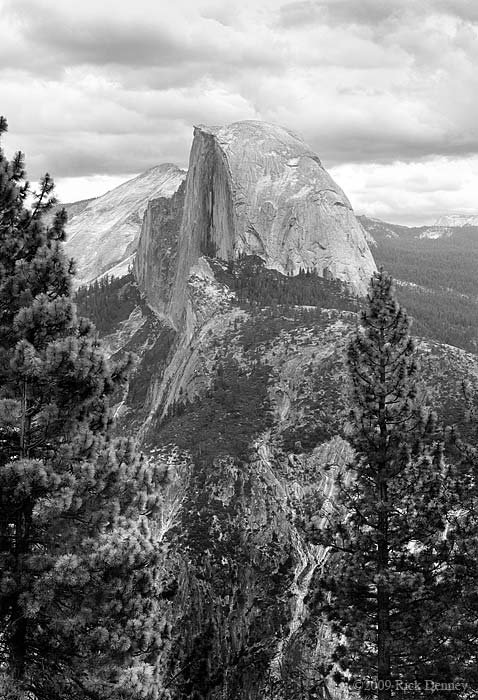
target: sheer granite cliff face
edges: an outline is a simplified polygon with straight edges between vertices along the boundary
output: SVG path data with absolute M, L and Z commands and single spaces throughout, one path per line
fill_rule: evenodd
M 210 255 L 228 260 L 244 255 L 259 255 L 269 267 L 286 274 L 298 274 L 300 268 L 317 270 L 321 275 L 346 281 L 359 295 L 365 293 L 368 281 L 375 267 L 362 227 L 356 218 L 347 197 L 322 166 L 319 159 L 300 138 L 281 127 L 257 121 L 242 121 L 223 127 L 195 127 L 185 191 L 184 211 L 179 232 L 179 245 L 176 277 L 171 295 L 163 294 L 161 302 L 169 302 L 170 316 L 176 324 L 185 310 L 187 281 L 191 269 L 201 255 Z
M 75 280 L 77 285 L 91 282 L 105 273 L 110 272 L 118 277 L 127 272 L 119 269 L 123 261 L 127 269 L 127 259 L 132 262 L 138 241 L 143 215 L 149 201 L 156 197 L 172 197 L 185 177 L 185 172 L 174 165 L 168 163 L 154 167 L 131 180 L 122 184 L 101 197 L 67 206 L 68 215 L 66 251 L 68 255 L 74 258 L 77 264 L 78 273 Z
M 164 316 L 167 312 L 168 301 L 171 294 L 171 288 L 176 275 L 178 243 L 178 235 L 183 213 L 185 184 L 183 181 L 177 191 L 170 197 L 161 197 L 150 201 L 144 215 L 138 247 L 133 269 L 136 278 L 150 305 L 159 316 Z

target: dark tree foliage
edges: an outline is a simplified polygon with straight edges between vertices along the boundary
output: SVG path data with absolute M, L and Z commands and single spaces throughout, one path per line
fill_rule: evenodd
M 192 453 L 194 463 L 182 511 L 182 519 L 176 538 L 186 567 L 181 579 L 180 616 L 176 623 L 171 661 L 175 697 L 179 700 L 197 700 L 201 698 L 228 697 L 243 700 L 255 696 L 266 697 L 260 689 L 276 647 L 276 638 L 288 620 L 289 604 L 287 594 L 292 580 L 295 562 L 292 535 L 285 511 L 286 506 L 269 486 L 254 443 L 272 422 L 267 387 L 271 367 L 260 362 L 260 354 L 251 350 L 248 364 L 242 367 L 228 351 L 218 362 L 213 382 L 204 397 L 172 406 L 164 420 L 153 431 L 162 443 L 173 442 Z
M 260 307 L 273 305 L 283 307 L 308 306 L 356 311 L 358 307 L 358 300 L 348 292 L 345 284 L 337 280 L 332 280 L 319 276 L 315 270 L 301 270 L 297 276 L 285 276 L 277 271 L 265 268 L 263 260 L 257 256 L 245 256 L 236 261 L 223 262 L 211 261 L 217 279 L 236 292 L 239 302 L 248 308 L 256 306 Z
M 478 351 L 478 301 L 476 291 L 476 272 L 478 265 L 478 229 L 472 227 L 454 228 L 452 236 L 435 239 L 417 237 L 425 231 L 396 226 L 397 236 L 378 235 L 373 232 L 377 239 L 377 246 L 371 249 L 378 265 L 383 265 L 395 278 L 411 284 L 397 286 L 397 300 L 405 306 L 413 320 L 413 333 L 421 335 L 474 352 Z
M 233 357 L 226 356 L 216 369 L 216 375 L 210 388 L 204 397 L 188 403 L 181 401 L 169 408 L 167 416 L 158 431 L 162 442 L 175 444 L 190 451 L 195 459 L 202 464 L 207 464 L 218 457 L 228 455 L 242 459 L 247 457 L 254 437 L 271 424 L 272 420 L 267 390 L 270 367 L 261 363 L 258 355 L 253 369 L 241 368 Z
M 450 538 L 454 544 L 450 566 L 447 571 L 447 577 L 450 593 L 449 600 L 450 606 L 448 618 L 450 641 L 457 676 L 462 677 L 469 687 L 469 692 L 462 697 L 475 697 L 478 687 L 478 501 L 478 396 L 469 384 L 465 384 L 463 398 L 468 420 L 467 429 L 453 427 L 450 437 L 450 457 L 455 465 L 456 488 L 458 497 L 458 505 L 450 524 Z
M 478 229 L 474 227 L 464 227 L 459 229 L 455 229 L 450 237 L 444 236 L 438 239 L 420 238 L 414 236 L 415 229 L 404 229 L 408 234 L 402 232 L 396 237 L 382 237 L 374 250 L 374 256 L 388 269 L 393 270 L 393 274 L 397 279 L 404 280 L 437 290 L 452 289 L 459 293 L 476 297 L 476 270 L 478 266 Z
M 442 445 L 434 416 L 425 406 L 420 392 L 418 370 L 406 312 L 395 302 L 391 278 L 382 271 L 372 278 L 367 306 L 362 314 L 362 329 L 358 330 L 348 349 L 351 406 L 349 439 L 356 455 L 347 472 L 339 476 L 336 484 L 338 514 L 317 538 L 334 552 L 321 584 L 328 595 L 323 601 L 323 609 L 337 634 L 345 636 L 345 641 L 336 647 L 334 659 L 353 681 L 362 682 L 363 694 L 384 699 L 403 696 L 403 683 L 417 681 L 426 697 L 425 678 L 451 682 L 454 678 L 446 631 L 440 625 L 447 611 L 449 590 L 443 574 L 449 554 L 449 544 L 445 536 L 446 518 L 454 500 L 449 491 L 442 454 Z M 414 689 L 415 697 L 420 697 L 420 691 Z
M 158 512 L 163 470 L 144 463 L 131 440 L 112 440 L 109 435 L 112 424 L 111 397 L 124 380 L 131 360 L 115 365 L 107 360 L 91 322 L 78 316 L 71 295 L 72 263 L 67 261 L 62 248 L 66 218 L 64 210 L 57 211 L 50 226 L 44 225 L 43 216 L 53 206 L 53 182 L 46 174 L 30 209 L 27 205 L 28 190 L 21 153 L 9 162 L 0 150 L 0 661 L 2 697 L 28 697 L 37 700 L 158 698 L 161 693 L 157 662 L 168 631 L 160 613 L 163 567 L 163 545 L 155 537 L 153 516 Z M 6 131 L 6 122 L 1 119 L 0 131 Z
M 140 293 L 130 273 L 124 277 L 118 278 L 107 275 L 91 284 L 79 288 L 76 293 L 74 299 L 80 314 L 91 319 L 101 336 L 114 332 L 118 327 L 119 322 L 125 320 L 140 302 Z

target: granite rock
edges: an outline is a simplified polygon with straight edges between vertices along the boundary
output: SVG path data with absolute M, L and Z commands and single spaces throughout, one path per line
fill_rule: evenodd
M 318 271 L 322 276 L 344 280 L 357 294 L 364 294 L 370 277 L 376 268 L 362 227 L 356 218 L 347 197 L 323 167 L 318 157 L 301 139 L 284 128 L 258 121 L 242 121 L 223 127 L 195 126 L 185 191 L 184 210 L 180 229 L 177 271 L 170 301 L 170 316 L 176 324 L 184 311 L 188 272 L 202 254 L 229 260 L 245 255 L 259 255 L 267 266 L 288 275 L 296 275 L 301 268 Z
M 167 308 L 171 293 L 171 289 L 176 275 L 179 231 L 183 214 L 185 185 L 183 181 L 176 192 L 170 197 L 160 197 L 149 202 L 144 214 L 137 252 L 133 268 L 135 277 L 149 304 L 159 316 L 167 315 Z
M 173 164 L 164 164 L 152 168 L 97 198 L 66 206 L 69 218 L 66 230 L 67 234 L 66 253 L 75 259 L 78 272 L 74 282 L 78 285 L 88 283 L 119 266 L 124 261 L 132 256 L 136 249 L 144 213 L 149 201 L 158 197 L 171 197 L 185 178 L 185 172 Z

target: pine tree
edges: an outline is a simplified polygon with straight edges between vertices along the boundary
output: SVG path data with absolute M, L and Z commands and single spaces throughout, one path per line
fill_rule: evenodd
M 130 367 L 130 358 L 120 365 L 109 364 L 90 321 L 78 317 L 71 296 L 72 263 L 67 261 L 62 246 L 66 216 L 61 209 L 47 226 L 43 217 L 54 206 L 52 179 L 46 174 L 31 207 L 26 206 L 31 191 L 25 179 L 23 157 L 19 152 L 10 163 L 0 150 L 0 670 L 3 674 L 4 695 L 42 700 L 137 698 L 160 698 L 158 661 L 168 633 L 161 600 L 164 582 L 164 551 L 153 520 L 161 504 L 160 487 L 165 475 L 161 465 L 153 466 L 137 454 L 132 440 L 111 438 L 112 418 L 111 405 Z M 0 119 L 0 132 L 6 132 L 6 121 Z
M 449 630 L 449 642 L 454 664 L 455 676 L 469 685 L 469 693 L 462 697 L 475 697 L 478 684 L 478 485 L 478 395 L 470 384 L 464 384 L 465 425 L 458 431 L 455 425 L 450 436 L 450 456 L 453 461 L 458 505 L 450 518 L 449 531 L 449 538 L 453 544 L 452 552 L 446 574 L 450 592 L 448 614 L 446 620 Z
M 395 301 L 391 278 L 381 270 L 373 276 L 366 307 L 362 313 L 362 326 L 350 343 L 348 350 L 351 407 L 349 440 L 355 451 L 355 457 L 348 470 L 336 479 L 338 514 L 317 538 L 329 546 L 332 554 L 321 584 L 327 593 L 322 606 L 335 631 L 343 640 L 335 650 L 334 659 L 346 673 L 337 676 L 361 684 L 365 695 L 383 700 L 403 696 L 402 683 L 418 681 L 425 688 L 424 680 L 439 672 L 441 680 L 450 677 L 449 656 L 446 649 L 446 633 L 440 628 L 439 621 L 446 611 L 448 593 L 443 574 L 448 554 L 448 544 L 445 536 L 447 511 L 451 506 L 450 494 L 446 492 L 442 446 L 435 416 L 424 405 L 419 386 L 418 368 L 406 313 Z M 413 688 L 415 698 L 420 692 Z

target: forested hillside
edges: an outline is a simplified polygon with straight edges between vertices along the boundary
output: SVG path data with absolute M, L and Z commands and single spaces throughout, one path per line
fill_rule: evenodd
M 408 315 L 396 301 L 393 282 L 387 273 L 355 268 L 343 248 L 335 266 L 283 267 L 296 275 L 270 270 L 271 257 L 183 255 L 171 294 L 168 276 L 158 276 L 163 261 L 176 259 L 159 221 L 143 234 L 160 242 L 163 249 L 143 247 L 153 265 L 144 267 L 161 288 L 128 274 L 120 278 L 106 276 L 72 294 L 74 267 L 64 254 L 66 213 L 59 210 L 47 226 L 41 216 L 51 212 L 53 183 L 46 175 L 32 211 L 24 206 L 28 192 L 21 154 L 10 165 L 0 150 L 0 312 L 0 445 L 0 697 L 10 700 L 259 700 L 356 700 L 358 687 L 362 697 L 395 700 L 410 677 L 424 700 L 432 678 L 435 700 L 471 700 L 478 683 L 476 569 L 476 432 L 478 356 L 432 339 L 475 348 L 472 266 L 475 240 L 449 235 L 433 240 L 411 230 L 373 222 L 376 260 L 397 269 L 399 293 L 415 316 L 415 334 L 427 336 L 417 342 L 411 337 Z M 463 273 L 451 290 L 447 275 L 446 258 Z M 369 282 L 369 296 L 358 298 L 349 289 L 364 289 Z
M 377 266 L 382 265 L 397 281 L 397 298 L 406 308 L 414 320 L 414 332 L 474 352 L 478 351 L 478 227 L 445 228 L 439 238 L 436 227 L 408 228 L 361 217 L 361 222 L 373 237 L 376 245 L 371 247 Z
M 93 320 L 100 335 L 105 335 L 114 331 L 120 321 L 126 319 L 138 303 L 140 299 L 140 295 L 131 273 L 123 277 L 118 278 L 107 275 L 99 280 L 96 280 L 93 284 L 80 287 L 76 293 L 75 298 L 80 314 Z

